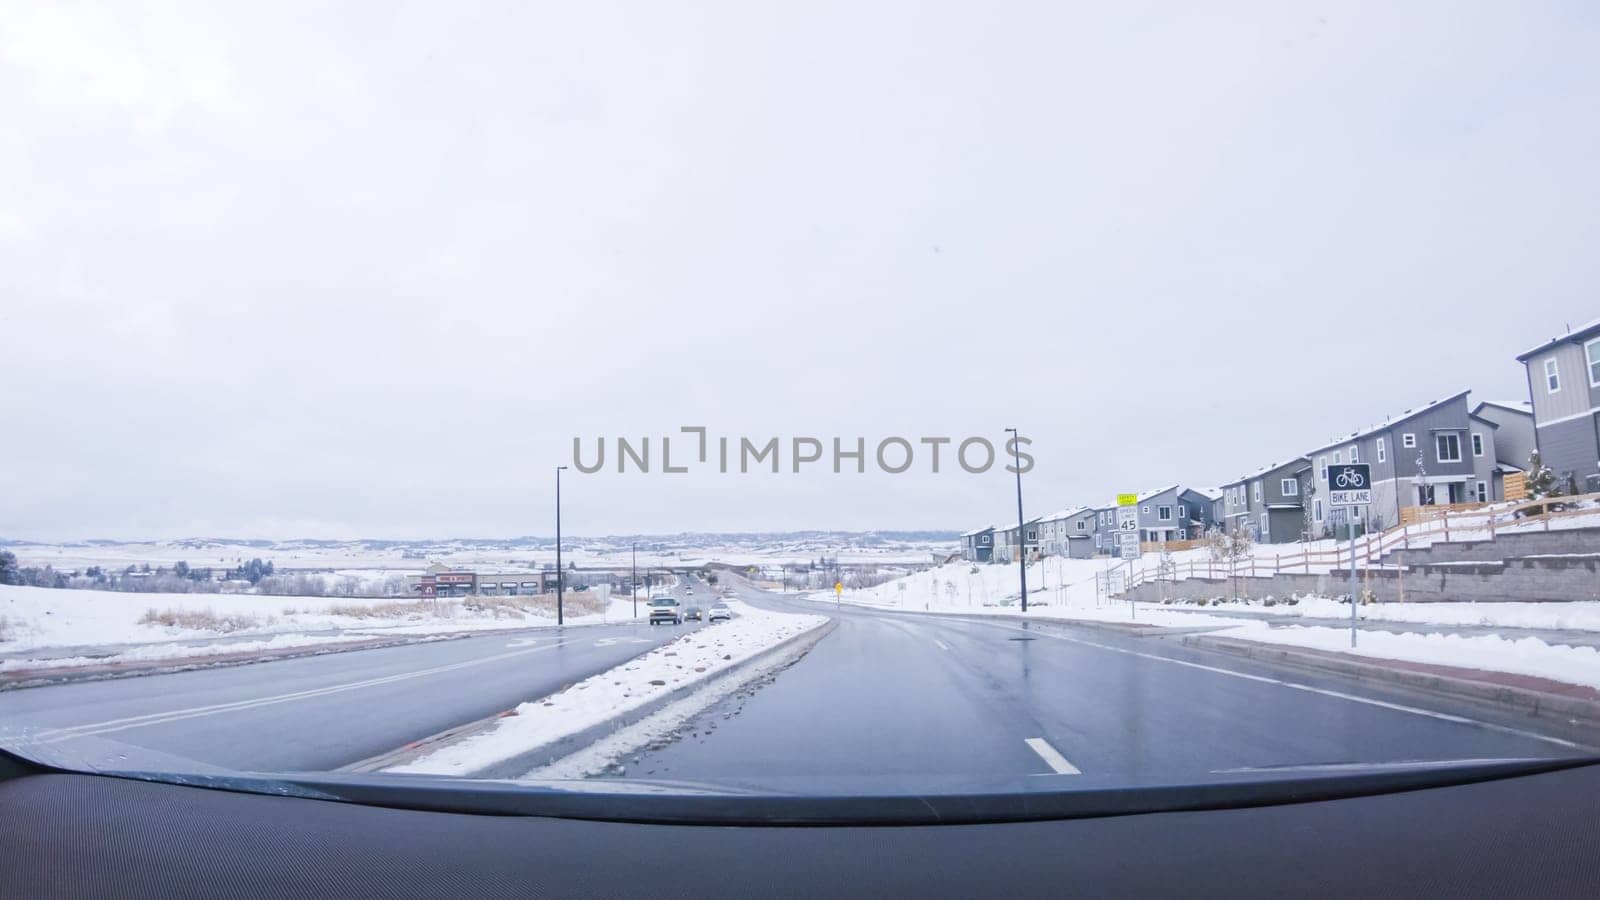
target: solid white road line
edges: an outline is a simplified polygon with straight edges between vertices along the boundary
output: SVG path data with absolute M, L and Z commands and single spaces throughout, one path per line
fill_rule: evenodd
M 950 650 L 950 647 L 941 640 L 935 639 L 934 642 L 941 650 L 948 651 Z
M 1053 769 L 1056 774 L 1069 775 L 1080 775 L 1081 771 L 1064 758 L 1058 751 L 1043 738 L 1029 738 L 1024 741 L 1032 749 Z
M 575 639 L 561 642 L 392 675 L 248 700 L 168 711 L 42 731 L 33 736 L 32 742 L 46 744 L 134 728 L 324 696 L 353 690 L 439 674 L 544 651 L 582 640 Z
M 1042 629 L 1028 629 L 997 623 L 978 623 L 1008 629 L 1165 663 L 1197 669 L 1235 678 L 1276 685 L 1282 687 L 1449 722 L 1471 725 L 1502 733 L 1533 739 L 1568 748 L 1594 752 L 1598 749 L 1583 744 L 1526 730 L 1351 694 L 1339 691 L 1182 660 L 1103 644 L 1096 642 L 1053 633 Z

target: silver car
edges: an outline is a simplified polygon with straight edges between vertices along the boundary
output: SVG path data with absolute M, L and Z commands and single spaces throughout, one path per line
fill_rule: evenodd
M 720 621 L 730 621 L 732 617 L 732 611 L 726 604 L 718 603 L 711 607 L 709 614 L 707 618 L 708 624 Z

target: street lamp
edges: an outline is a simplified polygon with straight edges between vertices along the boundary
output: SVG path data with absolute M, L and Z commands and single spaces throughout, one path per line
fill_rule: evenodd
M 558 626 L 563 624 L 564 572 L 562 567 L 561 538 L 560 472 L 568 467 L 564 466 L 556 466 L 556 536 L 558 604 L 557 602 Z
M 632 573 L 630 581 L 630 593 L 632 598 L 633 608 L 633 617 L 637 619 L 637 542 L 633 542 L 632 547 Z
M 1016 477 L 1016 485 L 1019 531 L 1018 539 L 1019 553 L 1019 572 L 1021 603 L 1021 612 L 1026 613 L 1028 608 L 1026 574 L 1026 539 L 1020 478 L 1021 471 L 1020 462 L 1020 442 L 1017 428 L 1003 429 L 1012 435 L 1012 448 L 1014 456 L 1014 469 Z

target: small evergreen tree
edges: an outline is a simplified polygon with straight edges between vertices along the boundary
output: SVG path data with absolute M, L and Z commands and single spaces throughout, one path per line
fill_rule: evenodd
M 1531 453 L 1528 464 L 1526 478 L 1527 493 L 1530 499 L 1540 499 L 1547 496 L 1553 496 L 1559 493 L 1554 474 L 1550 468 L 1543 463 L 1540 453 L 1536 450 Z

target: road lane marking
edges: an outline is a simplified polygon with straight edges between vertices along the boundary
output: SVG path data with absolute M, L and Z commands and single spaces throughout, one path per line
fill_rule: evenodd
M 32 737 L 31 743 L 46 744 L 134 728 L 307 699 L 449 672 L 556 648 L 581 639 L 566 641 L 408 672 L 260 698 L 142 715 L 41 731 Z
M 1096 642 L 1053 633 L 1040 629 L 1028 629 L 997 623 L 976 623 L 993 627 L 1019 631 L 1136 657 L 1197 669 L 1231 677 L 1268 684 L 1453 723 L 1472 725 L 1493 731 L 1541 741 L 1572 749 L 1594 752 L 1598 749 L 1580 743 L 1509 726 L 1500 725 L 1484 721 L 1351 694 L 1344 692 L 1265 676 L 1255 675 L 1189 661 L 1107 645 Z
M 1024 739 L 1025 743 L 1033 750 L 1053 769 L 1056 774 L 1067 775 L 1078 775 L 1083 773 L 1073 765 L 1042 737 Z
M 948 651 L 950 650 L 950 647 L 941 640 L 935 639 L 934 642 L 941 650 Z

